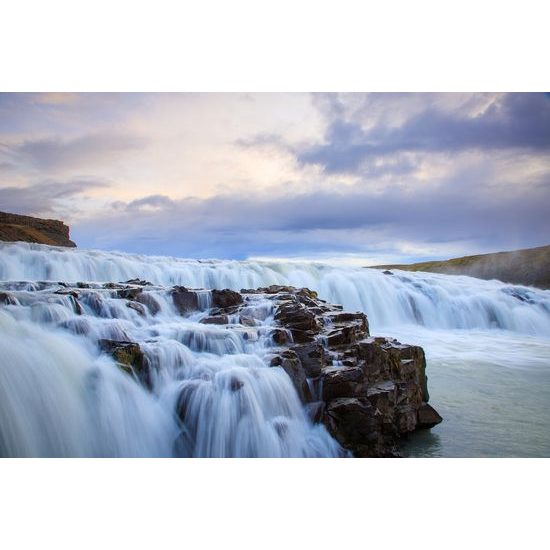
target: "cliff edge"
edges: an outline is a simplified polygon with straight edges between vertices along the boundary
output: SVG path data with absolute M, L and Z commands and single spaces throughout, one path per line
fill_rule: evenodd
M 69 227 L 59 220 L 45 219 L 3 212 L 0 212 L 0 241 L 17 241 L 30 242 L 55 246 L 76 247 L 76 244 L 69 237 Z
M 543 289 L 550 289 L 550 245 L 535 248 L 463 257 L 442 261 L 423 262 L 412 264 L 401 264 L 373 266 L 374 268 L 387 270 L 394 269 L 413 271 L 421 271 L 455 275 L 466 275 L 486 280 L 497 279 L 506 283 L 533 286 Z

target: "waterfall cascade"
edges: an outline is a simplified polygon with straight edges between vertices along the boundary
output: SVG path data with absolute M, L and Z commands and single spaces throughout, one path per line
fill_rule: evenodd
M 485 281 L 469 277 L 395 271 L 390 275 L 374 269 L 339 267 L 310 263 L 306 264 L 273 262 L 188 260 L 164 257 L 153 257 L 122 253 L 62 248 L 23 243 L 0 243 L 0 280 L 47 281 L 121 281 L 139 277 L 160 285 L 185 285 L 197 288 L 227 288 L 235 290 L 278 284 L 309 288 L 318 292 L 322 298 L 343 305 L 345 309 L 365 311 L 369 317 L 371 325 L 375 330 L 402 324 L 412 324 L 441 329 L 502 329 L 533 335 L 550 336 L 550 292 L 528 287 L 514 286 L 495 281 Z
M 207 314 L 210 293 L 202 293 L 201 311 L 182 319 L 163 286 L 180 285 L 197 288 L 253 288 L 275 284 L 286 284 L 316 290 L 322 298 L 368 314 L 374 332 L 395 325 L 422 325 L 428 328 L 502 330 L 537 336 L 550 336 L 550 292 L 466 277 L 398 272 L 389 275 L 376 270 L 309 264 L 265 262 L 200 261 L 52 247 L 22 243 L 0 243 L 0 456 L 341 456 L 342 450 L 322 425 L 312 423 L 287 375 L 281 369 L 267 368 L 266 357 L 272 344 L 269 334 L 274 322 L 271 304 L 261 299 L 249 305 L 256 330 L 242 326 L 230 331 L 225 327 L 200 323 Z M 102 339 L 139 342 L 149 363 L 158 367 L 149 391 L 119 370 L 113 359 L 101 351 L 96 343 Z M 120 282 L 138 277 L 153 282 L 147 293 L 151 299 L 147 307 L 129 307 L 100 282 Z M 63 293 L 62 281 L 81 286 L 78 312 L 70 293 Z M 185 427 L 173 413 L 181 396 L 187 395 Z

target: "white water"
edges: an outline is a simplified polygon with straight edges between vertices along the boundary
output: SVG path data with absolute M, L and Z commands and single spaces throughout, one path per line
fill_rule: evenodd
M 191 319 L 183 324 L 159 290 L 160 315 L 143 319 L 120 300 L 104 299 L 100 310 L 87 303 L 85 316 L 75 316 L 69 298 L 57 296 L 57 303 L 38 304 L 20 290 L 21 305 L 2 308 L 0 343 L 1 371 L 0 400 L 0 446 L 5 454 L 20 455 L 151 456 L 176 454 L 186 456 L 334 456 L 340 451 L 322 427 L 310 423 L 285 373 L 265 366 L 269 343 L 262 331 L 273 319 L 259 320 L 259 339 L 218 327 L 201 325 Z M 550 455 L 545 399 L 550 382 L 550 292 L 464 277 L 398 272 L 388 276 L 376 270 L 309 264 L 221 261 L 199 261 L 50 247 L 23 243 L 0 245 L 0 281 L 123 281 L 138 277 L 159 285 L 179 284 L 191 287 L 242 289 L 283 283 L 316 289 L 322 298 L 368 314 L 372 333 L 398 337 L 426 348 L 432 401 L 446 419 L 418 448 L 411 444 L 412 454 L 453 455 Z M 150 394 L 131 381 L 95 348 L 94 341 L 99 337 L 151 342 L 144 346 L 151 361 L 163 366 Z M 494 435 L 521 416 L 522 427 L 512 445 Z M 178 422 L 173 413 L 179 395 L 187 396 L 185 427 Z M 472 405 L 499 402 L 500 413 Z M 234 377 L 245 383 L 239 391 L 230 391 Z

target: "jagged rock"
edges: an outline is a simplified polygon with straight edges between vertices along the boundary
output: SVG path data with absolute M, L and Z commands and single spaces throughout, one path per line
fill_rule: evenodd
M 212 316 L 206 317 L 200 320 L 200 323 L 205 324 L 223 325 L 228 324 L 229 320 L 227 315 L 220 315 L 216 316 Z
M 367 398 L 355 397 L 346 397 L 332 400 L 327 405 L 325 413 L 325 422 L 332 435 L 345 446 L 352 449 L 356 446 L 370 442 L 374 443 L 377 441 L 382 419 L 381 415 L 377 413 Z
M 125 288 L 117 291 L 117 297 L 120 298 L 130 300 L 136 300 L 139 295 L 143 292 L 143 288 L 138 288 L 132 287 L 130 288 Z
M 365 383 L 364 374 L 361 368 L 357 367 L 331 367 L 323 370 L 323 401 L 330 401 L 335 398 L 361 396 L 364 392 L 364 387 Z
M 171 295 L 175 306 L 181 315 L 186 315 L 199 309 L 199 302 L 197 292 L 191 291 L 182 286 L 175 286 L 172 291 Z
M 326 353 L 325 349 L 320 342 L 313 342 L 295 346 L 291 348 L 298 356 L 306 373 L 307 377 L 311 378 L 320 376 L 322 369 L 327 365 Z
M 241 294 L 232 290 L 227 289 L 221 290 L 214 289 L 212 292 L 212 303 L 213 307 L 224 309 L 233 307 L 239 305 L 243 303 L 243 299 Z
M 152 283 L 148 282 L 149 281 L 138 279 L 140 278 L 134 278 L 136 279 L 131 279 L 124 282 L 124 284 L 138 285 L 141 286 L 152 286 Z
M 103 288 L 108 289 L 123 289 L 126 287 L 122 284 L 118 283 L 108 282 L 103 285 Z
M 277 345 L 284 345 L 290 343 L 291 339 L 288 333 L 285 329 L 277 328 L 272 330 L 269 335 L 273 341 Z
M 419 429 L 429 429 L 442 422 L 442 417 L 428 404 L 424 403 L 418 411 L 418 423 L 417 425 Z
M 305 401 L 307 384 L 305 372 L 297 355 L 293 350 L 285 350 L 271 359 L 270 366 L 274 367 L 277 366 L 281 367 L 288 375 L 292 381 L 302 401 Z
M 315 335 L 319 333 L 321 327 L 314 313 L 310 312 L 302 303 L 291 301 L 285 302 L 278 308 L 275 318 L 280 324 L 291 331 L 294 341 L 298 343 L 309 342 L 315 340 Z

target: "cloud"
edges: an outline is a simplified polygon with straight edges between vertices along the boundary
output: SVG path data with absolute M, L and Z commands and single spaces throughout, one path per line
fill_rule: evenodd
M 108 183 L 103 181 L 84 179 L 80 179 L 63 182 L 49 181 L 23 187 L 0 187 L 0 206 L 3 211 L 32 215 L 48 215 L 58 212 L 63 201 L 77 197 L 93 189 L 110 187 Z
M 457 243 L 470 243 L 465 252 L 540 245 L 550 232 L 550 178 L 528 181 L 528 193 L 524 182 L 500 183 L 486 180 L 493 175 L 468 171 L 439 182 L 434 186 L 409 191 L 389 186 L 380 191 L 373 191 L 360 184 L 347 187 L 339 192 L 325 189 L 284 195 L 276 190 L 260 194 L 236 195 L 226 194 L 204 199 L 189 198 L 173 200 L 160 195 L 150 196 L 121 205 L 117 212 L 94 220 L 87 225 L 75 226 L 75 235 L 82 240 L 82 245 L 131 250 L 138 252 L 198 257 L 242 258 L 253 256 L 283 256 L 353 254 L 368 254 L 384 243 L 389 247 L 406 242 L 409 248 L 429 248 L 444 243 L 454 249 Z
M 480 111 L 464 112 L 464 105 L 443 108 L 435 102 L 428 103 L 426 107 L 418 112 L 414 111 L 408 117 L 401 113 L 402 122 L 397 125 L 388 124 L 387 120 L 379 114 L 374 126 L 365 127 L 360 121 L 347 117 L 343 103 L 336 97 L 329 96 L 321 103 L 329 121 L 323 143 L 309 146 L 297 152 L 298 159 L 304 164 L 319 164 L 329 173 L 352 172 L 360 170 L 362 164 L 377 158 L 404 152 L 437 153 L 454 153 L 472 149 L 488 151 L 518 149 L 536 152 L 550 151 L 550 98 L 544 94 L 530 93 L 511 93 L 490 102 Z M 359 112 L 357 118 L 363 118 L 368 111 L 368 107 L 355 107 Z
M 42 170 L 50 170 L 72 168 L 82 168 L 99 163 L 103 163 L 116 161 L 122 153 L 143 149 L 147 142 L 143 137 L 129 134 L 101 132 L 87 135 L 72 139 L 62 139 L 58 137 L 53 137 L 35 140 L 27 140 L 14 145 L 3 144 L 4 153 L 11 157 L 13 163 Z

